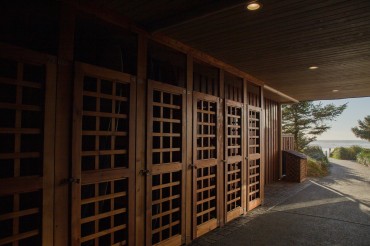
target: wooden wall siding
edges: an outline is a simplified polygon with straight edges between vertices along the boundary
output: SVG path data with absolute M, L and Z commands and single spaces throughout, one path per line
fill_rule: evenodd
M 71 15 L 66 16 L 68 26 L 61 33 L 62 47 L 68 48 L 65 53 L 60 49 L 59 74 L 61 78 L 57 92 L 59 105 L 57 109 L 59 120 L 68 119 L 71 108 L 62 105 L 64 94 L 68 100 L 65 105 L 72 105 L 72 99 L 68 99 L 70 85 L 67 78 L 75 72 L 73 111 L 73 121 L 64 121 L 58 125 L 68 128 L 67 123 L 73 124 L 72 142 L 68 129 L 59 128 L 57 134 L 67 133 L 65 138 L 59 137 L 60 150 L 55 148 L 55 157 L 52 152 L 54 143 L 53 116 L 55 88 L 46 86 L 46 98 L 44 131 L 49 133 L 44 135 L 43 158 L 51 160 L 43 168 L 44 176 L 34 183 L 42 196 L 43 207 L 39 207 L 38 213 L 42 212 L 43 225 L 35 236 L 46 245 L 69 241 L 70 245 L 114 245 L 150 245 L 154 244 L 177 245 L 187 243 L 243 213 L 243 209 L 252 209 L 262 203 L 263 196 L 265 147 L 263 140 L 264 131 L 263 94 L 261 87 L 247 82 L 249 76 L 219 61 L 173 40 L 152 36 L 135 28 L 130 29 L 137 33 L 137 59 L 130 64 L 138 64 L 132 71 L 137 71 L 138 80 L 129 74 L 76 62 L 76 69 L 70 68 L 76 60 L 73 56 L 73 35 L 68 34 L 75 24 L 74 15 L 72 10 Z M 147 71 L 150 67 L 147 60 L 152 52 L 147 50 L 148 38 L 158 41 L 176 50 L 186 52 L 186 74 L 174 73 L 161 82 L 150 81 Z M 48 81 L 57 74 L 49 57 L 39 62 L 36 54 L 31 52 L 30 59 L 25 62 L 17 58 L 17 63 L 30 63 L 45 64 Z M 22 217 L 22 212 L 3 212 L 0 207 L 0 222 Z M 53 212 L 53 201 L 57 207 L 65 208 L 71 202 L 71 221 L 59 212 Z M 8 103 L 0 103 L 0 110 L 15 111 L 16 120 L 22 110 Z M 8 195 L 21 194 L 17 189 L 31 188 L 26 178 Z M 0 175 L 0 185 L 10 186 L 22 178 L 4 178 Z M 0 137 L 21 134 L 23 130 L 15 127 L 14 134 L 5 133 L 9 128 L 0 126 Z M 171 72 L 168 66 L 157 66 L 157 72 L 166 75 Z M 107 16 L 94 12 L 97 16 L 121 26 L 121 23 Z M 156 60 L 161 61 L 167 51 L 156 55 Z M 0 153 L 0 157 L 7 161 L 10 153 Z M 1 55 L 5 54 L 8 47 L 1 45 Z M 52 161 L 59 162 L 55 174 Z M 11 237 L 17 240 L 32 234 Z M 24 58 L 27 51 L 16 52 Z M 71 167 L 71 178 L 66 175 Z M 55 188 L 53 181 L 54 174 L 57 182 Z M 22 138 L 13 145 L 22 144 Z M 243 76 L 238 78 L 228 72 Z M 19 153 L 12 160 L 20 159 Z M 67 163 L 72 156 L 72 165 Z M 200 62 L 193 62 L 195 56 Z M 69 86 L 63 89 L 63 82 Z M 67 150 L 73 149 L 71 156 Z M 71 186 L 71 194 L 66 193 Z M 63 191 L 56 191 L 63 186 Z M 175 62 L 169 58 L 169 63 Z
M 224 154 L 225 152 L 225 194 L 226 222 L 230 221 L 243 213 L 242 200 L 243 172 L 245 172 L 244 159 L 244 139 L 246 135 L 243 127 L 244 119 L 244 107 L 243 103 L 233 101 L 229 100 L 225 100 L 225 143 L 224 145 L 225 149 Z M 233 95 L 240 93 L 238 92 Z
M 262 101 L 261 92 L 261 88 L 258 86 L 251 83 L 248 83 L 247 85 L 248 101 L 248 105 L 249 105 L 260 108 L 262 107 Z
M 282 150 L 294 150 L 294 136 L 290 134 L 283 134 L 282 137 Z
M 280 178 L 280 154 L 279 143 L 280 139 L 279 124 L 278 120 L 279 116 L 279 112 L 278 108 L 281 106 L 278 103 L 271 100 L 265 98 L 264 102 L 265 118 L 265 129 L 264 127 L 265 135 L 265 171 L 264 169 L 265 175 L 265 184 L 272 183 L 276 181 Z
M 243 102 L 243 79 L 237 77 L 226 73 L 225 76 L 225 99 L 227 99 L 238 102 Z
M 221 95 L 220 94 L 219 87 L 219 71 L 217 68 L 198 63 L 194 63 L 193 82 L 193 90 L 199 92 L 206 94 L 217 96 Z
M 0 49 L 0 176 L 0 245 L 17 245 L 21 243 L 30 245 L 53 244 L 53 233 L 51 225 L 53 224 L 53 205 L 54 149 L 55 99 L 56 61 L 53 57 L 1 44 Z
M 159 81 L 176 86 L 185 88 L 186 84 L 186 55 L 182 53 L 176 51 L 167 47 L 150 41 L 148 49 L 148 79 Z
M 72 245 L 111 245 L 115 244 L 126 245 L 134 245 L 134 205 L 135 201 L 134 174 L 134 160 L 135 149 L 130 146 L 135 146 L 135 120 L 136 86 L 135 77 L 110 70 L 85 64 L 77 63 L 76 67 L 74 101 L 74 119 L 72 177 L 69 181 L 72 183 Z
M 219 193 L 221 186 L 221 181 L 219 178 L 220 167 L 218 164 L 220 160 L 220 156 L 218 134 L 220 111 L 220 99 L 214 96 L 201 93 L 193 92 L 193 99 L 193 181 L 193 238 L 198 237 L 211 230 L 215 229 L 218 225 L 219 206 L 218 202 L 220 198 Z
M 130 74 L 137 74 L 137 63 L 138 41 L 138 35 L 130 31 L 115 25 L 110 25 L 90 15 L 80 13 L 76 19 L 76 27 L 74 45 L 74 59 L 86 63 Z
M 262 140 L 262 131 L 261 127 L 262 115 L 262 109 L 260 108 L 249 105 L 248 108 L 248 167 L 247 171 L 248 179 L 247 177 L 248 185 L 247 183 L 248 189 L 247 194 L 248 198 L 248 202 L 247 207 L 248 211 L 260 205 L 262 201 L 261 199 L 262 197 L 261 191 L 264 184 L 262 182 L 263 169 L 262 148 L 263 141 Z
M 147 169 L 144 174 L 147 178 L 147 208 L 149 212 L 146 221 L 147 237 L 147 245 L 157 245 L 162 244 L 181 245 L 185 238 L 185 172 L 186 124 L 186 93 L 185 89 L 153 81 L 149 81 L 148 92 L 148 110 L 147 117 L 148 121 L 147 130 Z

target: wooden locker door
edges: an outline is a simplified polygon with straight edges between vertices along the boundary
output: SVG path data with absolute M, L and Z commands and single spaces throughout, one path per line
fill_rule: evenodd
M 185 241 L 185 186 L 186 134 L 186 89 L 153 81 L 149 81 L 148 87 L 147 140 L 147 170 L 142 170 L 142 174 L 146 176 L 147 191 L 146 198 L 147 211 L 146 214 L 146 245 L 182 245 Z
M 261 154 L 261 137 L 262 131 L 261 127 L 262 109 L 258 107 L 248 105 L 248 117 L 247 121 L 248 133 L 248 154 L 247 177 L 247 210 L 249 211 L 260 205 L 262 201 L 261 199 L 263 186 L 262 179 L 263 172 Z
M 225 100 L 225 122 L 224 120 L 225 128 L 225 151 L 224 149 L 225 157 L 225 180 L 225 198 L 226 220 L 228 222 L 237 217 L 243 214 L 242 203 L 242 183 L 243 173 L 245 169 L 244 166 L 244 153 L 243 136 L 245 135 L 243 129 L 243 103 L 233 101 L 229 100 Z
M 87 64 L 77 63 L 75 69 L 74 113 L 73 124 L 72 176 L 69 181 L 72 185 L 72 220 L 71 225 L 72 245 L 134 245 L 135 167 L 135 119 L 136 85 L 134 76 Z
M 198 237 L 214 229 L 218 226 L 219 207 L 218 204 L 221 180 L 219 178 L 220 168 L 219 164 L 220 160 L 220 155 L 218 139 L 218 130 L 220 123 L 220 99 L 217 97 L 197 92 L 193 92 L 193 162 L 192 166 L 193 170 L 193 209 L 192 213 L 193 219 L 193 238 Z
M 48 55 L 0 43 L 0 179 L 0 245 L 53 245 L 53 214 L 54 160 L 55 103 L 56 58 Z

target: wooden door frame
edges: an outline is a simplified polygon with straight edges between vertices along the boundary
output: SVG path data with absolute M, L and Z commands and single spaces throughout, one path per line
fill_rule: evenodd
M 242 187 L 244 186 L 243 179 L 244 181 L 245 165 L 245 130 L 244 126 L 245 121 L 244 116 L 245 118 L 245 113 L 244 104 L 240 102 L 232 101 L 234 100 L 225 99 L 224 106 L 224 135 L 223 133 L 224 139 L 224 153 L 225 159 L 223 160 L 224 166 L 224 178 L 223 176 L 224 184 L 224 213 L 225 223 L 227 223 L 234 219 L 243 214 L 243 205 L 245 197 L 243 196 L 243 192 Z M 240 124 L 241 130 L 241 160 L 240 158 L 241 166 L 241 191 L 240 189 L 241 195 L 240 197 L 241 201 L 240 211 L 232 211 L 231 214 L 227 210 L 227 182 L 228 178 L 227 170 L 229 162 L 229 158 L 227 154 L 228 153 L 227 149 L 228 145 L 228 131 L 227 127 L 228 119 L 228 107 L 229 105 L 241 108 L 241 120 Z M 228 218 L 228 214 L 230 214 L 230 218 Z
M 247 116 L 247 126 L 248 136 L 247 140 L 248 142 L 247 151 L 248 155 L 247 168 L 246 170 L 247 174 L 247 211 L 249 211 L 253 209 L 262 204 L 263 196 L 262 198 L 263 190 L 263 185 L 264 187 L 263 180 L 264 167 L 263 164 L 263 152 L 262 145 L 264 144 L 263 139 L 263 133 L 262 120 L 263 114 L 262 116 L 263 111 L 262 108 L 253 106 L 252 105 L 248 105 Z M 249 153 L 249 119 L 249 112 L 252 111 L 259 112 L 259 117 L 260 127 L 259 131 L 260 147 L 260 153 L 256 154 L 253 154 Z M 257 199 L 251 202 L 249 200 L 249 184 L 250 186 L 249 162 L 254 160 L 258 160 L 259 159 L 260 161 L 260 174 L 259 172 L 260 180 L 260 197 Z
M 40 234 L 42 234 L 41 240 L 43 245 L 52 245 L 54 242 L 54 233 L 53 229 L 54 219 L 54 180 L 55 158 L 55 143 L 54 139 L 55 135 L 55 121 L 56 91 L 57 61 L 56 57 L 11 45 L 0 42 L 0 57 L 16 61 L 18 63 L 26 63 L 45 66 L 45 80 L 43 108 L 42 107 L 43 117 L 43 129 L 41 129 L 43 133 L 43 151 L 40 157 L 42 157 L 42 176 L 38 177 L 18 177 L 3 179 L 0 180 L 0 186 L 8 188 L 0 190 L 0 195 L 11 195 L 19 193 L 42 189 L 42 203 L 40 208 L 42 212 L 40 214 L 42 218 Z M 24 75 L 20 74 L 19 67 L 17 69 L 17 77 Z M 19 109 L 21 105 L 15 107 Z
M 199 92 L 193 91 L 192 112 L 193 121 L 192 124 L 193 129 L 192 132 L 192 162 L 191 166 L 192 170 L 192 187 L 193 185 L 192 194 L 192 238 L 194 239 L 218 227 L 220 222 L 220 217 L 219 217 L 221 212 L 220 207 L 220 200 L 216 200 L 216 215 L 218 218 L 216 218 L 216 223 L 204 229 L 205 228 L 198 229 L 197 222 L 197 208 L 196 204 L 197 198 L 197 183 L 197 169 L 201 161 L 197 161 L 197 148 L 196 150 L 197 142 L 197 103 L 198 99 L 206 101 L 210 101 L 216 103 L 216 127 L 218 130 L 216 131 L 217 137 L 216 145 L 217 157 L 214 161 L 210 160 L 206 162 L 209 162 L 201 166 L 207 166 L 212 163 L 214 163 L 216 167 L 216 193 L 218 197 L 221 197 L 220 192 L 222 188 L 222 183 L 220 177 L 220 175 L 222 168 L 220 164 L 221 160 L 221 155 L 219 138 L 220 130 L 218 129 L 222 129 L 222 114 L 220 105 L 221 103 L 221 99 L 215 96 L 206 94 Z M 209 223 L 210 221 L 204 222 Z
M 128 245 L 133 246 L 135 241 L 135 199 L 136 195 L 135 188 L 135 156 L 136 102 L 136 77 L 129 74 L 124 73 L 92 65 L 79 62 L 75 62 L 75 69 L 73 106 L 73 124 L 72 147 L 72 175 L 70 180 L 73 181 L 71 188 L 71 245 L 80 245 L 81 233 L 81 187 L 85 179 L 90 180 L 94 179 L 88 174 L 82 174 L 80 162 L 81 158 L 82 128 L 83 79 L 85 75 L 93 75 L 114 80 L 123 81 L 130 84 L 129 127 L 130 132 L 129 137 L 128 168 L 118 168 L 122 172 L 119 176 L 124 178 L 128 178 L 128 210 L 133 212 L 128 212 L 128 236 L 129 240 Z M 119 170 L 112 170 L 104 171 L 100 174 L 103 177 L 114 175 Z M 93 176 L 99 177 L 97 173 Z
M 181 95 L 182 101 L 182 115 L 181 122 L 182 120 L 181 132 L 182 153 L 181 160 L 181 178 L 181 231 L 179 244 L 185 243 L 185 232 L 186 228 L 185 219 L 185 209 L 186 199 L 185 195 L 186 189 L 186 147 L 187 125 L 186 116 L 187 110 L 186 89 L 184 88 L 175 86 L 152 80 L 148 80 L 147 107 L 147 128 L 146 161 L 147 159 L 145 172 L 146 180 L 146 215 L 146 245 L 152 245 L 152 194 L 152 177 L 153 175 L 162 173 L 159 166 L 153 170 L 152 157 L 152 152 L 153 122 L 152 110 L 153 104 L 153 91 L 156 89 L 160 91 Z M 178 238 L 170 238 L 157 244 L 158 245 L 173 244 L 177 246 Z M 178 170 L 175 166 L 169 167 L 168 171 Z

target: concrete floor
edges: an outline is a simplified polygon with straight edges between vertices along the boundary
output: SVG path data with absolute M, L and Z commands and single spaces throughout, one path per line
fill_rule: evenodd
M 300 184 L 294 183 L 279 182 L 272 185 L 266 186 L 266 199 L 264 205 L 226 225 L 194 241 L 192 245 L 272 245 L 370 245 L 370 167 L 365 167 L 354 162 L 331 159 L 331 174 L 327 177 L 320 179 L 310 179 Z

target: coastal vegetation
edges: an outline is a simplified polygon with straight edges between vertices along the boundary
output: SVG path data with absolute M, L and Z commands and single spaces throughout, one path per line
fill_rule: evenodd
M 358 126 L 354 127 L 351 129 L 353 133 L 354 133 L 356 137 L 369 141 L 370 141 L 370 115 L 366 116 L 363 121 L 359 120 L 358 121 Z
M 339 147 L 335 148 L 333 152 L 329 154 L 332 158 L 344 160 L 353 160 L 361 164 L 368 166 L 370 165 L 370 149 L 363 148 L 359 146 L 353 146 L 349 147 Z
M 329 173 L 329 162 L 321 147 L 317 146 L 306 146 L 303 151 L 304 154 L 308 156 L 307 163 L 307 175 L 311 177 L 320 177 L 327 176 Z
M 306 101 L 288 105 L 283 105 L 282 114 L 283 114 L 282 125 L 283 132 L 286 134 L 291 134 L 294 136 L 295 144 L 295 150 L 302 152 L 307 147 L 309 143 L 316 140 L 316 137 L 320 135 L 325 132 L 331 128 L 329 122 L 334 120 L 347 108 L 347 104 L 336 106 L 333 104 L 323 105 L 319 102 Z

